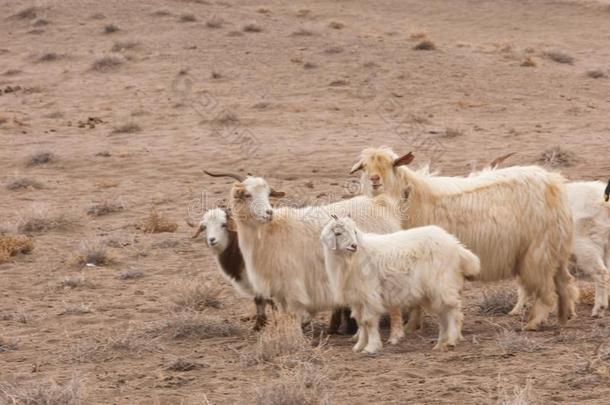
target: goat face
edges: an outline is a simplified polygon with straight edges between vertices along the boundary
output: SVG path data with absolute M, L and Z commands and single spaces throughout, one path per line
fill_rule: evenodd
M 227 212 L 221 208 L 216 208 L 210 210 L 205 213 L 199 226 L 201 231 L 205 232 L 207 245 L 214 250 L 217 255 L 225 251 L 228 246 L 230 241 L 230 237 L 229 233 L 231 226 L 230 222 L 231 220 Z
M 282 197 L 284 193 L 275 191 L 269 186 L 265 180 L 259 177 L 247 177 L 243 182 L 237 183 L 233 187 L 231 192 L 232 206 L 232 212 L 242 220 L 247 222 L 268 223 L 272 221 L 273 217 L 273 210 L 269 198 L 272 197 Z
M 321 241 L 324 246 L 338 254 L 351 254 L 357 252 L 359 244 L 356 226 L 353 220 L 349 217 L 345 217 L 340 219 L 333 219 L 330 223 L 326 225 L 321 234 Z
M 361 181 L 361 185 L 363 189 L 363 194 L 372 197 L 394 190 L 397 182 L 396 173 L 396 168 L 400 166 L 409 164 L 413 159 L 413 155 L 410 153 L 402 157 L 398 157 L 394 152 L 387 148 L 380 148 L 376 149 L 370 148 L 363 151 L 361 155 L 361 159 L 353 166 L 350 173 L 354 173 L 358 171 L 362 170 Z

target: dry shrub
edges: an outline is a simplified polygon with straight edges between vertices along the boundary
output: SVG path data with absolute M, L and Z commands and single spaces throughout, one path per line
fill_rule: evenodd
M 59 315 L 61 316 L 64 315 L 79 315 L 88 314 L 92 312 L 90 304 L 80 303 L 82 304 L 74 305 L 69 305 L 65 307 Z
M 175 284 L 173 288 L 173 294 L 171 298 L 172 308 L 175 311 L 187 310 L 196 311 L 202 311 L 208 308 L 213 308 L 218 309 L 222 307 L 222 302 L 220 296 L 220 289 L 207 283 L 183 281 Z
M 551 167 L 566 167 L 571 166 L 578 161 L 577 155 L 573 152 L 565 149 L 559 146 L 555 146 L 549 149 L 548 149 L 543 152 L 538 160 L 538 162 Z
M 17 223 L 17 230 L 22 233 L 40 233 L 55 230 L 65 230 L 75 225 L 76 224 L 76 220 L 61 212 L 53 212 L 44 207 L 33 207 L 21 215 Z
M 497 288 L 483 291 L 483 297 L 481 301 L 477 303 L 477 309 L 479 314 L 484 315 L 504 315 L 509 313 L 514 306 L 517 300 L 517 293 L 511 288 Z
M 19 74 L 23 72 L 22 71 L 18 69 L 8 69 L 2 74 L 5 76 L 14 76 Z
M 82 266 L 89 265 L 100 266 L 106 266 L 115 263 L 115 258 L 110 253 L 106 245 L 99 241 L 93 242 L 82 242 L 73 260 L 76 266 Z
M 103 33 L 108 34 L 115 33 L 120 31 L 120 28 L 114 24 L 109 24 L 104 26 Z
M 57 158 L 52 152 L 44 151 L 40 151 L 35 153 L 28 158 L 25 165 L 29 167 L 43 165 L 56 162 Z
M 231 111 L 223 111 L 215 117 L 212 121 L 213 124 L 217 126 L 230 126 L 239 123 L 239 119 L 235 113 Z
M 341 87 L 349 85 L 349 83 L 347 80 L 343 79 L 338 79 L 340 80 L 335 80 L 329 83 L 329 86 L 336 87 Z
M 112 70 L 123 64 L 126 60 L 120 55 L 106 55 L 108 56 L 103 56 L 95 60 L 92 65 L 92 70 L 100 72 L 107 72 Z
M 306 62 L 303 64 L 303 68 L 306 69 L 314 69 L 318 67 L 318 65 L 312 62 Z
M 325 369 L 310 363 L 301 363 L 294 367 L 285 367 L 281 368 L 277 379 L 255 390 L 255 403 L 261 405 L 325 405 L 331 403 L 330 392 L 331 383 L 329 380 Z
M 32 6 L 19 10 L 15 15 L 11 16 L 16 19 L 29 20 L 34 19 L 37 17 L 37 13 L 39 9 L 36 7 Z
M 290 34 L 292 36 L 312 36 L 316 34 L 312 31 L 304 28 L 301 28 L 295 31 Z
M 62 56 L 54 52 L 47 52 L 43 54 L 36 60 L 39 62 L 49 62 L 56 61 L 62 58 Z
M 574 62 L 574 58 L 566 53 L 562 51 L 558 50 L 551 50 L 553 51 L 548 51 L 544 53 L 544 57 L 545 56 L 549 59 L 555 62 L 563 64 L 573 64 Z
M 428 51 L 437 49 L 435 44 L 432 40 L 428 39 L 424 39 L 417 44 L 412 48 L 415 50 L 423 50 Z
M 211 74 L 211 78 L 214 79 L 218 79 L 222 78 L 222 74 L 216 71 L 213 71 Z
M 193 22 L 197 21 L 197 19 L 195 15 L 191 13 L 183 13 L 185 14 L 181 14 L 179 18 L 179 21 L 184 23 L 185 22 Z
M 73 289 L 81 287 L 92 287 L 93 285 L 88 281 L 83 273 L 76 275 L 68 276 L 59 282 L 59 287 L 65 289 Z
M 33 24 L 33 26 L 38 27 L 46 26 L 50 24 L 50 21 L 47 20 L 43 18 L 39 18 L 41 19 L 37 19 Z
M 0 263 L 6 262 L 9 258 L 18 254 L 27 254 L 33 250 L 33 243 L 32 239 L 24 235 L 0 235 Z
M 140 132 L 142 129 L 139 125 L 133 122 L 127 122 L 117 126 L 113 129 L 112 133 L 116 134 L 135 133 Z
M 5 404 L 42 405 L 80 405 L 84 404 L 85 391 L 84 378 L 78 375 L 74 375 L 71 379 L 64 384 L 59 384 L 53 380 L 42 381 L 38 380 L 33 380 L 14 383 L 0 383 L 0 403 Z
M 114 331 L 107 337 L 88 344 L 72 346 L 70 352 L 65 355 L 70 361 L 81 363 L 84 362 L 99 362 L 110 361 L 117 358 L 121 358 L 127 355 L 138 355 L 147 352 L 153 352 L 159 350 L 159 346 L 157 342 L 144 334 L 143 331 L 132 326 L 123 334 L 116 337 Z
M 497 334 L 497 344 L 504 354 L 514 354 L 520 352 L 530 353 L 543 350 L 543 346 L 527 337 L 527 335 L 519 334 L 512 330 L 503 328 Z
M 153 338 L 163 338 L 171 340 L 200 339 L 206 339 L 218 337 L 225 337 L 242 335 L 244 332 L 241 327 L 227 320 L 192 311 L 183 311 L 179 312 L 172 312 L 168 315 L 168 319 L 156 323 L 150 326 L 145 330 L 144 335 Z
M 111 49 L 111 51 L 116 52 L 121 52 L 127 50 L 132 50 L 137 48 L 140 46 L 140 42 L 136 41 L 118 41 L 120 42 L 115 42 Z
M 259 33 L 263 31 L 263 28 L 259 25 L 256 23 L 252 22 L 244 25 L 242 30 L 245 32 L 255 33 Z
M 608 76 L 606 72 L 601 69 L 593 69 L 595 70 L 590 70 L 586 72 L 586 74 L 588 77 L 596 79 L 601 78 L 605 78 Z
M 161 9 L 152 13 L 153 16 L 160 17 L 169 16 L 173 14 L 169 11 L 170 10 L 165 9 Z
M 327 54 L 338 54 L 343 52 L 345 50 L 340 46 L 332 46 L 327 48 L 323 51 Z
M 185 372 L 209 367 L 209 365 L 200 362 L 192 361 L 188 359 L 182 358 L 176 358 L 166 362 L 165 369 L 169 371 L 174 371 Z
M 13 191 L 29 189 L 29 190 L 36 189 L 42 189 L 43 187 L 42 183 L 32 179 L 20 177 L 10 180 L 5 187 L 9 190 Z
M 318 344 L 314 346 L 311 339 L 305 336 L 293 316 L 283 313 L 274 312 L 271 315 L 263 331 L 258 337 L 257 343 L 251 352 L 247 352 L 242 355 L 242 362 L 246 365 L 253 365 L 275 361 L 278 362 L 304 362 L 321 363 L 325 350 L 326 341 L 321 339 Z
M 339 30 L 345 27 L 345 24 L 341 22 L 335 21 L 333 21 L 329 23 L 329 28 L 335 29 Z
M 514 386 L 509 388 L 505 382 L 500 384 L 498 399 L 498 404 L 503 405 L 531 405 L 537 403 L 537 398 L 533 390 L 532 380 L 528 378 L 524 386 Z
M 464 131 L 458 128 L 448 127 L 447 127 L 442 135 L 445 138 L 453 138 L 457 137 L 462 136 L 464 135 Z
M 98 203 L 94 203 L 87 208 L 87 214 L 91 216 L 97 217 L 107 215 L 113 213 L 119 212 L 125 209 L 125 205 L 119 202 L 103 201 Z
M 141 223 L 137 225 L 137 228 L 146 233 L 152 233 L 175 232 L 178 228 L 178 224 L 169 219 L 164 217 L 157 212 L 156 208 L 152 208 L 148 217 L 141 222 Z
M 122 280 L 133 280 L 138 279 L 144 277 L 144 272 L 140 270 L 134 269 L 127 269 L 129 270 L 124 270 L 119 273 L 118 278 Z
M 6 352 L 9 351 L 17 350 L 18 345 L 18 341 L 15 339 L 9 339 L 1 337 L 0 338 L 0 353 Z
M 537 65 L 535 61 L 533 60 L 531 56 L 528 56 L 521 62 L 520 66 L 525 67 L 536 67 Z
M 212 17 L 212 18 L 206 21 L 206 25 L 208 28 L 217 29 L 221 28 L 223 26 L 224 22 L 224 21 L 222 18 L 218 17 Z

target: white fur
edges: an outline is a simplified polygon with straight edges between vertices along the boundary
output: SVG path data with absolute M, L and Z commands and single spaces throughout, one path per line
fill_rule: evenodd
M 457 239 L 438 226 L 426 226 L 384 235 L 361 232 L 350 218 L 342 218 L 328 223 L 320 235 L 324 248 L 326 269 L 337 300 L 340 304 L 349 306 L 359 326 L 358 341 L 354 347 L 355 352 L 377 353 L 382 347 L 378 329 L 379 317 L 386 311 L 422 307 L 432 314 L 437 316 L 439 321 L 439 338 L 435 350 L 455 346 L 461 337 L 462 314 L 461 307 L 461 294 L 464 278 L 479 275 L 480 263 L 478 257 L 463 247 Z

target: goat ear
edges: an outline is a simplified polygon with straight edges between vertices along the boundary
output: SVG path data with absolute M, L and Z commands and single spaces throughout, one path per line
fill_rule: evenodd
M 238 183 L 233 187 L 233 191 L 232 194 L 233 198 L 242 199 L 243 199 L 246 192 L 245 188 L 240 184 L 242 183 Z
M 405 155 L 394 160 L 393 166 L 395 167 L 408 165 L 409 164 L 413 161 L 415 156 L 414 156 L 412 152 L 410 152 Z
M 273 189 L 271 189 L 270 193 L 270 197 L 272 197 L 281 198 L 285 196 L 285 192 L 279 191 L 277 191 Z
M 331 250 L 335 250 L 337 249 L 336 238 L 332 231 L 329 230 L 328 232 L 324 232 L 321 236 L 321 241 L 324 246 Z
M 361 160 L 359 161 L 353 165 L 350 171 L 350 174 L 353 174 L 363 169 L 364 162 Z
M 227 229 L 231 232 L 237 232 L 237 227 L 234 218 L 231 216 L 227 216 Z

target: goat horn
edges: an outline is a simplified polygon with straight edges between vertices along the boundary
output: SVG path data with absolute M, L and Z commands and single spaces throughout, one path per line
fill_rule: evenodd
M 202 227 L 200 225 L 197 229 L 196 233 L 192 236 L 192 239 L 196 239 L 203 231 Z
M 512 156 L 516 154 L 516 152 L 512 152 L 512 153 L 507 154 L 496 158 L 490 162 L 487 166 L 488 167 L 492 169 L 496 168 L 498 166 L 504 162 L 506 160 Z
M 244 181 L 246 177 L 242 175 L 231 173 L 224 173 L 226 172 L 219 173 L 215 173 L 204 170 L 204 174 L 205 173 L 210 176 L 215 177 L 229 177 L 234 179 L 240 182 Z

